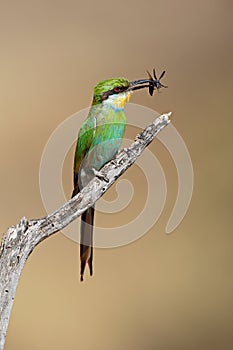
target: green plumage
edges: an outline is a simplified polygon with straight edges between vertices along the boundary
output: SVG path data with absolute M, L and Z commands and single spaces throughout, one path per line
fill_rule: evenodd
M 77 194 L 94 176 L 93 169 L 99 170 L 110 160 L 114 157 L 120 147 L 125 130 L 126 122 L 126 118 L 124 112 L 124 105 L 129 99 L 130 92 L 123 92 L 129 85 L 129 81 L 123 78 L 106 80 L 99 83 L 94 89 L 93 103 L 87 118 L 84 122 L 79 132 L 74 161 L 74 187 L 73 196 Z M 94 208 L 90 208 L 82 215 L 80 256 L 81 260 L 81 280 L 83 280 L 83 275 L 86 263 L 88 264 L 92 275 L 92 258 L 93 252 L 92 243 Z

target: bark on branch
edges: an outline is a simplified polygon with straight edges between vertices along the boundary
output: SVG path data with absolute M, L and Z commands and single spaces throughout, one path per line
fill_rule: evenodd
M 38 243 L 62 229 L 79 216 L 97 201 L 116 180 L 123 173 L 130 167 L 161 130 L 169 124 L 171 112 L 160 116 L 150 125 L 145 128 L 137 137 L 135 141 L 126 149 L 121 149 L 115 158 L 105 165 L 90 183 L 78 194 L 53 213 L 43 218 L 36 220 L 27 220 L 24 216 L 16 226 L 9 228 L 7 232 L 3 235 L 0 251 L 0 350 L 3 350 L 11 311 L 20 275 L 28 257 Z

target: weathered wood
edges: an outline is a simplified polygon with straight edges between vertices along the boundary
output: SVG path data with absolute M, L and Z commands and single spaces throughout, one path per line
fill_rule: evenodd
M 36 220 L 27 220 L 24 216 L 21 220 L 18 225 L 9 228 L 3 237 L 0 249 L 0 350 L 3 350 L 11 311 L 16 292 L 16 290 L 21 273 L 28 257 L 38 243 L 62 229 L 79 216 L 88 208 L 94 204 L 118 178 L 122 174 L 130 167 L 161 130 L 169 124 L 171 112 L 160 116 L 150 125 L 145 128 L 137 137 L 130 147 L 120 150 L 115 158 L 108 163 L 98 172 L 93 180 L 78 194 L 53 213 L 44 218 Z

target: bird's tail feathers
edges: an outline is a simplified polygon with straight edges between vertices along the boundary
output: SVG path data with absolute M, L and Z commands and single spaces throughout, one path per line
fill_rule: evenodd
M 93 271 L 93 233 L 94 211 L 94 207 L 91 207 L 84 212 L 81 217 L 81 231 L 80 252 L 81 268 L 80 273 L 80 280 L 83 281 L 83 277 L 86 265 L 87 263 L 89 267 L 90 274 L 92 277 Z

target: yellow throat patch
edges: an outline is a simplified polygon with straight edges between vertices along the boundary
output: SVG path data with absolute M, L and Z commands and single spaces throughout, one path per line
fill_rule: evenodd
M 132 95 L 132 91 L 126 91 L 128 92 L 119 93 L 121 94 L 109 96 L 108 100 L 106 100 L 106 104 L 107 103 L 113 104 L 116 108 L 122 109 L 120 108 L 124 108 L 125 104 L 129 101 Z

